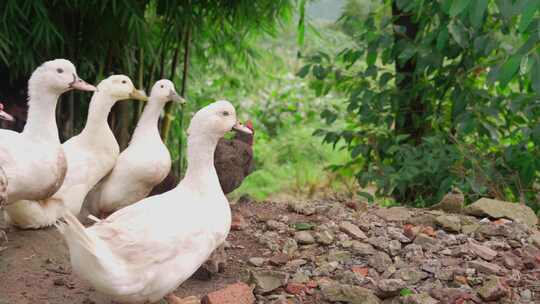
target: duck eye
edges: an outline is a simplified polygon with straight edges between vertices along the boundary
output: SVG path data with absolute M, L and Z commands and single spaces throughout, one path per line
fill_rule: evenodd
M 57 68 L 56 71 L 60 74 L 64 72 L 65 71 L 61 68 Z
M 222 112 L 223 116 L 229 116 L 230 115 L 228 111 L 224 111 Z
M 125 84 L 128 82 L 126 80 L 122 80 L 122 83 Z

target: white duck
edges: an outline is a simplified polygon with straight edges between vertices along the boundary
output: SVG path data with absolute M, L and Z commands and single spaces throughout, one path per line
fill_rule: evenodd
M 7 200 L 7 190 L 8 180 L 4 170 L 0 166 L 0 208 Z M 2 103 L 0 103 L 0 119 L 4 120 L 13 121 L 14 119 L 12 116 L 4 111 L 4 107 Z M 0 230 L 0 244 L 2 244 L 2 241 L 7 241 L 7 237 L 6 233 L 2 230 Z M 2 247 L 0 247 L 0 251 L 2 251 Z
M 55 116 L 55 111 L 58 99 L 61 94 L 72 89 L 91 91 L 97 89 L 83 81 L 77 76 L 75 67 L 70 61 L 63 59 L 57 59 L 44 63 L 33 72 L 28 85 L 28 116 L 26 124 L 22 133 L 18 133 L 11 130 L 0 130 L 0 166 L 4 169 L 9 181 L 7 189 L 8 203 L 24 199 L 38 200 L 48 198 L 58 190 L 64 178 L 66 170 L 66 164 L 58 134 Z
M 65 239 L 69 248 L 72 267 L 77 274 L 87 280 L 99 291 L 109 295 L 121 303 L 154 303 L 170 293 L 191 276 L 219 245 L 223 243 L 230 230 L 231 216 L 229 204 L 220 186 L 216 171 L 213 164 L 214 151 L 219 139 L 233 128 L 241 127 L 247 133 L 252 132 L 237 122 L 234 107 L 227 101 L 218 101 L 198 111 L 193 118 L 188 129 L 187 156 L 188 165 L 185 177 L 176 188 L 163 194 L 146 198 L 132 205 L 119 210 L 89 228 L 82 226 L 75 216 L 68 212 L 63 217 L 64 221 L 57 224 Z
M 68 169 L 63 183 L 58 191 L 48 199 L 38 201 L 30 200 L 23 200 L 8 204 L 5 208 L 7 222 L 18 227 L 28 229 L 35 229 L 52 225 L 63 213 L 66 206 L 74 215 L 79 213 L 84 199 L 88 192 L 113 168 L 119 153 L 119 146 L 107 122 L 108 115 L 112 107 L 117 101 L 132 98 L 145 100 L 144 93 L 136 90 L 132 82 L 126 75 L 113 75 L 100 82 L 98 90 L 93 94 L 89 108 L 88 117 L 85 127 L 80 134 L 71 138 L 62 145 L 67 163 Z
M 88 213 L 95 215 L 109 214 L 119 209 L 132 204 L 144 198 L 149 194 L 153 187 L 162 181 L 170 171 L 171 161 L 169 152 L 162 140 L 158 128 L 158 122 L 161 111 L 167 102 L 171 100 L 182 103 L 186 102 L 176 92 L 173 83 L 169 80 L 164 79 L 156 82 L 152 89 L 148 102 L 134 131 L 130 144 L 120 155 L 112 171 L 100 182 L 94 188 L 88 195 L 84 203 L 80 219 Z

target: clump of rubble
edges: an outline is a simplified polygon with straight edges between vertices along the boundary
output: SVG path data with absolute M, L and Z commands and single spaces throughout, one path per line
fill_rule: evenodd
M 443 204 L 432 210 L 397 207 L 388 208 L 336 201 L 295 202 L 283 207 L 281 214 L 244 214 L 243 225 L 233 232 L 253 235 L 267 250 L 259 256 L 245 256 L 246 269 L 245 284 L 239 288 L 249 295 L 235 295 L 243 303 L 351 303 L 374 304 L 379 303 L 426 304 L 439 303 L 454 304 L 477 303 L 540 303 L 540 232 L 536 229 L 538 218 L 531 209 L 523 205 L 486 199 L 482 199 L 465 208 L 453 208 L 457 213 L 451 213 Z M 230 303 L 217 296 L 209 296 L 204 301 L 211 304 Z M 242 206 L 236 206 L 235 217 L 242 217 Z

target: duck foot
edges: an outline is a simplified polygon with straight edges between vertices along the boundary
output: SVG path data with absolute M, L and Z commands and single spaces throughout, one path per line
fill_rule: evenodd
M 205 263 L 200 266 L 193 276 L 196 280 L 206 281 L 211 280 L 212 276 L 216 274 L 224 271 L 226 266 L 227 260 L 227 255 L 225 251 L 225 247 L 226 246 L 222 245 L 216 249 L 211 255 Z
M 180 298 L 175 295 L 171 293 L 165 298 L 168 304 L 200 304 L 200 300 L 197 297 L 193 296 L 188 297 L 184 298 Z

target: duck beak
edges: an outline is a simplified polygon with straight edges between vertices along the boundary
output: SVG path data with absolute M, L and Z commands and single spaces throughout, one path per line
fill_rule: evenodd
M 97 88 L 94 86 L 86 82 L 78 77 L 77 75 L 73 74 L 73 80 L 70 84 L 69 82 L 69 88 L 83 91 L 97 91 Z
M 0 119 L 1 119 L 9 121 L 13 121 L 15 120 L 14 117 L 7 113 L 2 110 L 0 110 Z
M 186 100 L 175 92 L 174 90 L 170 90 L 169 97 L 170 100 L 174 102 L 176 102 L 180 104 L 185 104 L 186 102 Z
M 142 101 L 147 101 L 148 99 L 148 98 L 145 92 L 142 90 L 133 89 L 133 90 L 130 94 L 130 98 Z
M 240 123 L 242 122 L 238 121 L 237 121 L 235 125 L 233 126 L 232 130 L 240 132 L 247 134 L 253 134 L 253 132 L 247 127 Z

